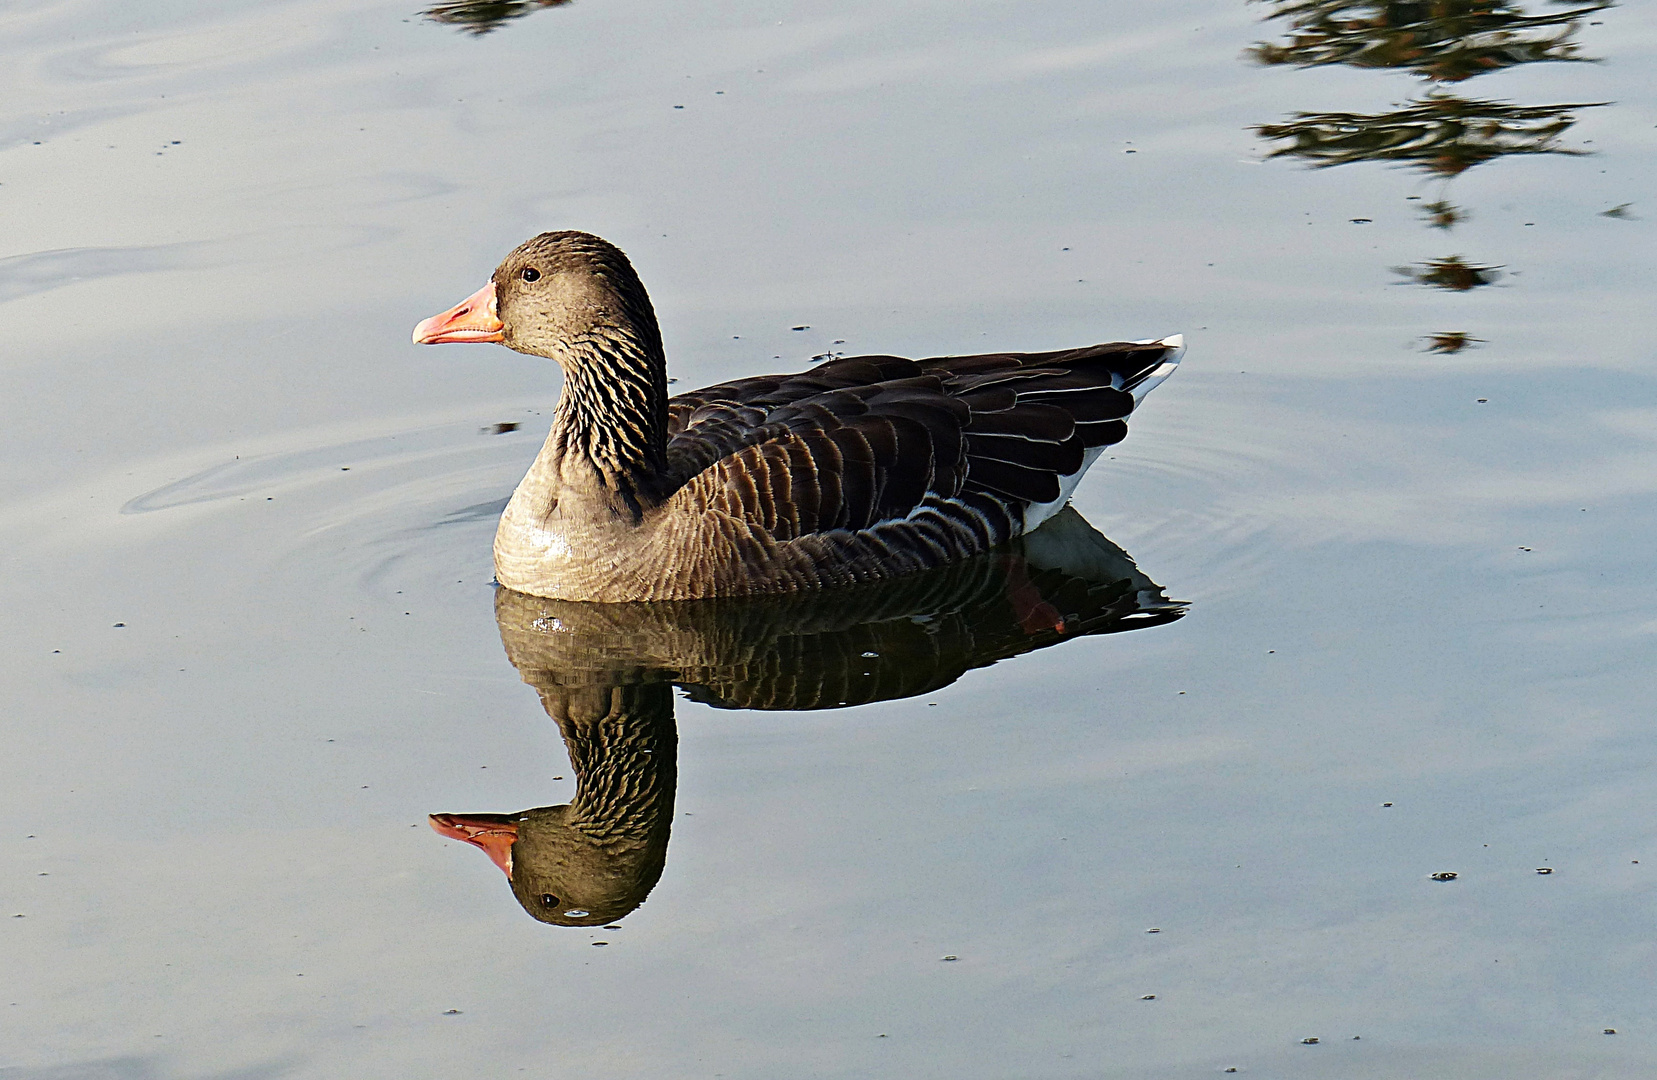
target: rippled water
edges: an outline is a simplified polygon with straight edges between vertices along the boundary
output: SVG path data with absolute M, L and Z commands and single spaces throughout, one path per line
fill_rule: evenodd
M 1649 1076 L 1655 1067 L 1656 652 L 1657 388 L 1651 369 L 1657 21 L 1642 5 L 1591 5 L 1529 47 L 1486 26 L 1368 26 L 1369 3 L 1304 5 L 1339 19 L 1296 29 L 1269 2 L 983 3 L 487 4 L 435 22 L 412 4 L 59 2 L 0 6 L 0 404 L 5 753 L 0 764 L 0 1077 L 48 1080 L 244 1077 L 1180 1077 Z M 556 373 L 500 348 L 415 349 L 408 327 L 470 292 L 525 235 L 563 226 L 599 232 L 629 251 L 654 296 L 679 389 L 806 363 L 828 351 L 931 355 L 1187 333 L 1190 352 L 1076 494 L 1088 565 L 1040 552 L 864 607 L 652 616 L 648 629 L 510 607 L 489 584 L 492 523 L 551 420 Z M 622 883 L 544 923 L 482 852 L 427 825 L 607 806 L 625 844 L 583 867 Z M 643 741 L 594 744 L 577 722 L 599 686 L 625 706 Z

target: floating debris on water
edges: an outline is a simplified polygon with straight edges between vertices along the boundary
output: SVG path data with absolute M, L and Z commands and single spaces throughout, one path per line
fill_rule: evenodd
M 1302 1045 L 1315 1045 L 1319 1044 L 1320 1040 L 1318 1037 L 1307 1037 L 1300 1040 Z
M 1430 875 L 1431 880 L 1443 882 L 1455 880 L 1459 876 L 1457 872 L 1441 871 Z
M 1607 210 L 1600 212 L 1599 216 L 1622 220 L 1634 220 L 1633 215 L 1629 212 L 1629 208 L 1634 204 L 1630 203 L 1624 203 Z
M 941 957 L 941 960 L 945 962 L 953 962 L 958 960 L 958 956 L 953 954 L 948 954 Z
M 522 425 L 518 422 L 498 422 L 479 429 L 480 434 L 500 435 L 509 433 L 518 430 Z
M 1554 872 L 1552 867 L 1539 867 L 1534 871 L 1539 875 L 1550 875 Z
M 1156 1000 L 1157 995 L 1153 994 L 1142 995 L 1140 1000 L 1145 1001 L 1149 1001 Z

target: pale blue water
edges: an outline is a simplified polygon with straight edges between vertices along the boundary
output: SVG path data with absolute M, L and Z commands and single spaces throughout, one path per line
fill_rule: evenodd
M 1591 103 L 1561 140 L 1594 156 L 1507 157 L 1452 182 L 1472 220 L 1440 234 L 1418 219 L 1441 185 L 1376 163 L 1316 171 L 1276 159 L 1250 129 L 1298 111 L 1384 111 L 1423 87 L 1402 71 L 1259 68 L 1242 51 L 1285 30 L 1237 0 L 1145 4 L 737 3 L 718 6 L 576 0 L 474 38 L 388 3 L 118 4 L 92 0 L 0 6 L 0 592 L 5 707 L 0 725 L 0 1078 L 503 1077 L 1204 1077 L 1229 1066 L 1263 1077 L 1641 1077 L 1657 1070 L 1657 737 L 1652 732 L 1657 621 L 1657 384 L 1651 370 L 1657 20 L 1640 4 L 1603 10 L 1578 38 L 1600 64 L 1532 64 L 1451 87 L 1517 103 Z M 426 828 L 431 811 L 512 811 L 569 800 L 574 778 L 559 735 L 502 651 L 489 585 L 492 520 L 550 422 L 556 372 L 504 349 L 411 347 L 411 324 L 465 296 L 527 234 L 567 226 L 603 234 L 632 255 L 658 307 L 679 389 L 804 363 L 828 349 L 922 355 L 1188 334 L 1187 359 L 1077 492 L 1076 507 L 1190 613 L 1176 623 L 1057 644 L 910 699 L 810 713 L 731 711 L 679 701 L 676 816 L 661 882 L 616 931 L 548 926 L 527 918 L 485 856 Z M 1453 255 L 1506 270 L 1497 285 L 1456 294 L 1404 284 L 1390 268 Z M 1485 343 L 1448 357 L 1423 352 L 1423 335 L 1459 330 Z

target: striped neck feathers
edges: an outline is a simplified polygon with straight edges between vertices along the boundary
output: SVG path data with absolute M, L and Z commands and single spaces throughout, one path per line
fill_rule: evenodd
M 566 380 L 546 446 L 566 483 L 590 466 L 602 488 L 617 495 L 636 518 L 657 497 L 666 469 L 667 382 L 659 334 L 640 335 L 630 329 L 596 327 L 567 344 L 558 358 Z

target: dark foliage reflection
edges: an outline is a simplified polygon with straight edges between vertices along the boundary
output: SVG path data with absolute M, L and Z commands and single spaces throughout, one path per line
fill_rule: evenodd
M 1614 0 L 1575 5 L 1566 10 L 1533 15 L 1500 0 L 1250 0 L 1272 4 L 1274 11 L 1266 18 L 1287 20 L 1290 32 L 1283 43 L 1257 43 L 1249 54 L 1261 64 L 1307 67 L 1337 64 L 1363 68 L 1402 69 L 1435 82 L 1455 82 L 1526 63 L 1584 61 L 1573 39 L 1585 17 L 1614 6 Z
M 520 905 L 539 921 L 588 927 L 618 920 L 643 902 L 663 872 L 672 819 L 676 778 L 675 687 L 694 700 L 731 709 L 808 710 L 853 706 L 935 691 L 973 669 L 1078 637 L 1119 632 L 1172 622 L 1185 610 L 1070 508 L 1001 553 L 875 585 L 788 597 L 647 604 L 599 604 L 544 600 L 500 589 L 496 602 L 497 621 L 508 657 L 560 729 L 575 773 L 576 790 L 570 803 L 510 813 L 435 814 L 430 821 L 438 833 L 479 846 L 503 870 Z
M 1499 266 L 1484 266 L 1468 263 L 1457 254 L 1442 259 L 1430 260 L 1413 266 L 1395 267 L 1394 271 L 1416 284 L 1456 292 L 1465 292 L 1493 284 L 1501 275 Z
M 1561 144 L 1560 137 L 1577 122 L 1573 111 L 1604 103 L 1582 103 L 1526 108 L 1502 102 L 1474 100 L 1435 90 L 1411 101 L 1406 107 L 1385 113 L 1296 113 L 1289 122 L 1256 127 L 1262 138 L 1283 144 L 1269 151 L 1268 158 L 1290 156 L 1320 168 L 1366 161 L 1379 161 L 1405 165 L 1439 177 L 1452 178 L 1475 166 L 1503 156 L 1543 154 L 1585 155 L 1586 151 Z
M 1439 334 L 1429 335 L 1427 339 L 1427 351 L 1442 354 L 1455 354 L 1481 343 L 1483 339 L 1475 338 L 1464 332 L 1448 332 Z
M 1445 88 L 1478 76 L 1537 62 L 1586 62 L 1575 39 L 1586 17 L 1614 6 L 1614 0 L 1558 5 L 1564 9 L 1534 14 L 1504 0 L 1248 0 L 1271 6 L 1266 18 L 1288 24 L 1283 41 L 1257 43 L 1247 54 L 1260 64 L 1311 67 L 1339 64 L 1358 68 L 1405 71 L 1434 85 L 1390 110 L 1376 113 L 1298 112 L 1281 123 L 1257 125 L 1256 131 L 1271 145 L 1268 158 L 1291 157 L 1318 169 L 1361 162 L 1383 162 L 1414 170 L 1445 183 L 1477 166 L 1512 155 L 1580 155 L 1587 152 L 1562 142 L 1578 111 L 1607 104 L 1586 102 L 1532 105 L 1466 96 Z M 1457 255 L 1396 269 L 1415 283 L 1465 293 L 1495 281 L 1498 267 L 1469 264 Z M 1422 207 L 1425 224 L 1447 232 L 1471 216 L 1442 192 Z M 1430 351 L 1454 354 L 1476 340 L 1459 331 L 1432 335 Z
M 450 0 L 423 10 L 422 14 L 431 21 L 455 26 L 472 35 L 486 34 L 512 20 L 520 18 L 540 9 L 568 4 L 571 0 Z

